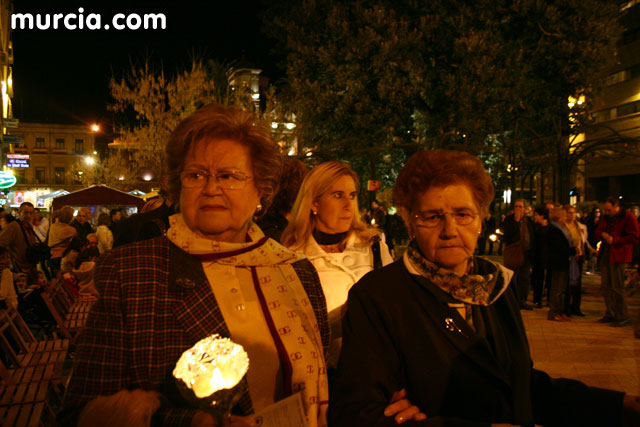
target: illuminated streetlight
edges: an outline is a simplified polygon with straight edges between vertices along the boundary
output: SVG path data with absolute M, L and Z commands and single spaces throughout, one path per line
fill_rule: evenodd
M 91 125 L 91 130 L 94 132 L 99 132 L 100 130 L 100 126 L 97 124 L 95 123 Z
M 89 156 L 88 156 L 84 158 L 86 164 L 89 165 L 93 165 L 95 163 L 95 159 L 93 157 Z

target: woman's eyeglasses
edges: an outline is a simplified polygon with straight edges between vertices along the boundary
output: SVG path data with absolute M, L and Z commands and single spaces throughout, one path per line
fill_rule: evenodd
M 426 212 L 415 214 L 414 217 L 416 224 L 421 227 L 431 228 L 436 227 L 442 224 L 446 215 L 450 215 L 453 221 L 458 225 L 468 225 L 472 223 L 479 213 L 468 210 L 459 210 L 459 211 L 439 213 L 433 212 Z
M 211 177 L 215 177 L 216 182 L 220 188 L 230 190 L 240 190 L 245 188 L 247 180 L 254 178 L 241 172 L 229 171 L 225 171 L 219 172 L 214 175 L 205 170 L 185 170 L 179 174 L 181 183 L 184 188 L 197 188 L 204 187 L 208 182 Z

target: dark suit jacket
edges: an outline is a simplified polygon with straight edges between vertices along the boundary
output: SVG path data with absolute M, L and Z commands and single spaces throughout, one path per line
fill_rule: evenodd
M 411 421 L 402 425 L 449 426 L 488 426 L 492 423 L 509 423 L 530 427 L 535 423 L 548 426 L 617 426 L 621 421 L 623 393 L 591 388 L 575 380 L 560 379 L 552 380 L 543 372 L 533 369 L 526 336 L 515 295 L 509 288 L 491 307 L 474 307 L 475 332 L 455 310 L 447 305 L 450 297 L 424 278 L 409 274 L 400 260 L 363 277 L 350 291 L 346 316 L 343 322 L 343 344 L 336 380 L 330 398 L 329 414 L 331 426 L 395 426 L 395 420 L 382 414 L 394 391 L 406 388 L 407 398 L 427 415 L 427 420 L 422 422 Z
M 548 234 L 549 260 L 549 266 L 552 271 L 569 271 L 569 257 L 576 255 L 576 249 L 571 245 L 563 232 L 553 224 L 550 224 Z
M 181 354 L 201 339 L 215 333 L 229 338 L 229 332 L 199 260 L 175 246 L 165 236 L 117 248 L 106 254 L 97 263 L 95 283 L 102 297 L 94 304 L 80 338 L 72 376 L 59 419 L 61 425 L 75 425 L 77 416 L 86 403 L 99 395 L 111 395 L 123 389 L 141 389 L 158 391 L 168 398 L 165 404 L 154 416 L 154 422 L 165 425 L 190 425 L 194 411 L 181 397 L 174 382 L 172 371 Z M 325 355 L 328 347 L 329 333 L 324 295 L 316 272 L 309 261 L 302 260 L 292 264 L 304 286 L 315 313 L 320 328 Z M 244 415 L 253 412 L 246 382 L 242 382 L 243 394 L 233 413 Z
M 133 215 L 119 223 L 117 233 L 114 233 L 114 248 L 128 244 L 161 236 L 169 227 L 169 217 L 176 213 L 173 206 L 168 206 L 165 201 L 161 206 L 150 211 Z M 160 228 L 159 224 L 163 224 L 163 229 Z

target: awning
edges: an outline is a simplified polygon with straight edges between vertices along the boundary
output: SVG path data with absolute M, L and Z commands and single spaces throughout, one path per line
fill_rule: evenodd
M 45 200 L 65 195 L 70 194 L 68 191 L 64 190 L 57 190 L 46 195 L 39 197 L 38 198 L 38 199 Z

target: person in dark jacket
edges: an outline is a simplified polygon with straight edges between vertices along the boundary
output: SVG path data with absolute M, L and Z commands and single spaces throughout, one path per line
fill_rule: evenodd
M 396 420 L 385 416 L 386 404 L 397 389 L 405 388 L 407 399 L 428 416 L 424 419 L 407 425 L 477 427 L 494 425 L 547 426 L 621 426 L 624 414 L 639 416 L 640 399 L 618 392 L 589 387 L 578 381 L 566 379 L 552 379 L 544 372 L 534 369 L 518 302 L 510 285 L 511 271 L 483 257 L 473 257 L 481 222 L 494 195 L 493 185 L 480 160 L 465 152 L 434 150 L 414 153 L 400 173 L 394 191 L 394 200 L 413 238 L 402 259 L 364 276 L 350 291 L 343 326 L 343 344 L 336 381 L 330 393 L 329 422 L 331 426 L 393 426 Z
M 118 227 L 118 234 L 114 236 L 114 248 L 127 244 L 146 240 L 164 235 L 169 226 L 169 217 L 176 213 L 174 204 L 170 199 L 161 196 L 158 207 L 131 216 L 121 221 Z
M 532 276 L 532 284 L 534 296 L 533 302 L 537 308 L 542 308 L 542 301 L 545 290 L 549 288 L 551 283 L 551 270 L 549 267 L 549 247 L 548 242 L 549 220 L 549 213 L 546 207 L 537 207 L 534 212 L 534 218 L 535 226 L 534 230 L 535 250 L 533 259 Z
M 282 234 L 289 222 L 288 218 L 304 177 L 309 170 L 300 160 L 288 157 L 285 157 L 283 164 L 283 168 L 279 190 L 275 197 L 273 202 L 269 209 L 261 218 L 257 220 L 257 223 L 266 235 L 280 243 Z
M 95 232 L 92 227 L 90 223 L 91 216 L 91 212 L 89 208 L 84 207 L 79 209 L 75 217 L 71 222 L 70 225 L 77 229 L 77 237 L 85 239 L 87 235 Z
M 521 308 L 530 310 L 532 307 L 526 303 L 530 288 L 531 262 L 533 254 L 535 251 L 533 247 L 533 222 L 529 217 L 525 215 L 526 201 L 520 199 L 515 201 L 514 206 L 514 212 L 506 217 L 503 223 L 504 241 L 506 247 L 513 244 L 520 243 L 519 250 L 523 250 L 522 259 L 525 261 L 519 265 L 510 265 L 505 255 L 505 266 L 513 270 L 515 275 L 514 276 L 515 289 Z M 509 252 L 505 247 L 505 254 Z
M 551 224 L 548 234 L 549 256 L 549 267 L 551 270 L 551 283 L 550 290 L 548 319 L 554 321 L 569 321 L 565 308 L 564 300 L 569 280 L 569 274 L 570 258 L 576 254 L 576 250 L 572 243 L 570 234 L 565 224 L 566 218 L 566 211 L 561 207 L 553 209 L 550 216 Z

